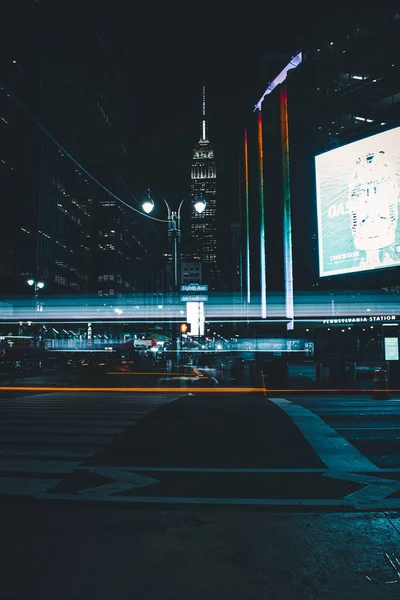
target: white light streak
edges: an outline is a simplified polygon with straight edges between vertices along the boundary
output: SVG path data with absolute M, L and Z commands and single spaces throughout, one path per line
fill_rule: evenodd
M 128 294 L 117 299 L 86 296 L 68 296 L 61 298 L 42 295 L 41 302 L 43 309 L 40 314 L 40 321 L 37 320 L 36 306 L 31 298 L 11 297 L 3 297 L 0 303 L 0 319 L 3 323 L 14 323 L 32 321 L 44 323 L 53 322 L 68 323 L 89 322 L 113 322 L 124 323 L 128 322 L 143 323 L 147 321 L 159 322 L 161 314 L 157 304 L 149 305 L 150 299 L 144 295 L 135 298 L 135 305 L 131 305 L 131 298 Z M 382 322 L 393 322 L 392 316 L 400 316 L 400 307 L 399 296 L 393 293 L 368 291 L 349 291 L 341 293 L 317 292 L 308 293 L 294 292 L 294 319 L 299 322 L 325 319 L 339 319 L 366 316 L 369 326 L 372 321 L 379 323 L 381 316 L 391 316 Z M 260 295 L 252 295 L 251 304 L 241 305 L 240 294 L 233 293 L 222 295 L 208 291 L 208 301 L 204 303 L 204 314 L 207 321 L 224 322 L 240 320 L 262 321 Z M 268 292 L 267 297 L 267 309 L 266 320 L 287 322 L 284 292 Z M 186 312 L 186 302 L 181 302 L 179 293 L 169 297 L 168 303 L 163 303 L 162 321 L 181 321 L 183 312 Z M 346 326 L 358 323 L 339 323 Z
M 295 69 L 298 65 L 302 63 L 302 52 L 300 52 L 294 56 L 286 66 L 275 78 L 268 86 L 264 93 L 258 102 L 255 106 L 254 110 L 261 110 L 262 103 L 265 97 L 271 93 L 277 86 L 285 81 L 289 71 Z

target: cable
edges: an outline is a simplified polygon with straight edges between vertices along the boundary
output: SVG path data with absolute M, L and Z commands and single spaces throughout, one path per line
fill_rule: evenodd
M 8 88 L 3 81 L 0 81 L 0 90 L 6 91 L 7 97 L 11 97 L 21 109 L 25 111 L 42 131 L 48 136 L 59 149 L 89 177 L 105 191 L 118 201 L 130 209 L 142 216 L 159 222 L 168 223 L 168 220 L 156 218 L 137 209 L 136 209 L 117 196 L 107 188 L 89 172 L 69 153 L 65 149 L 37 119 L 31 113 L 24 105 Z M 137 201 L 132 192 L 130 192 L 133 198 Z

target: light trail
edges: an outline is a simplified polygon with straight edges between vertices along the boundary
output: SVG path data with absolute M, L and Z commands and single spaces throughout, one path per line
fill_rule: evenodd
M 73 387 L 19 386 L 0 386 L 0 391 L 24 391 L 59 392 L 101 392 L 132 393 L 136 392 L 163 393 L 177 392 L 188 393 L 260 393 L 264 395 L 288 393 L 299 394 L 344 394 L 365 395 L 372 396 L 374 391 L 370 388 L 351 389 L 343 388 L 337 388 L 333 389 L 329 388 L 295 389 L 289 388 L 285 389 L 258 387 L 196 387 L 192 386 L 188 387 L 106 387 Z M 380 399 L 375 401 L 379 403 L 386 402 L 400 402 L 400 398 L 390 398 L 390 394 L 400 394 L 400 389 L 389 389 L 385 392 L 389 398 L 385 400 Z
M 265 393 L 264 388 L 245 387 L 241 388 L 219 387 L 134 387 L 50 387 L 18 386 L 14 387 L 10 386 L 0 386 L 0 391 L 34 391 L 57 392 L 95 392 L 130 393 L 136 392 L 145 393 L 145 392 L 152 393 Z
M 70 323 L 105 322 L 122 323 L 131 322 L 147 325 L 151 322 L 182 322 L 181 311 L 186 308 L 186 303 L 180 300 L 180 294 L 167 295 L 157 306 L 150 306 L 145 295 L 138 296 L 133 299 L 130 294 L 114 300 L 108 298 L 105 304 L 104 299 L 96 296 L 77 296 L 60 298 L 43 295 L 40 299 L 40 312 L 31 298 L 4 296 L 0 299 L 0 322 L 13 323 L 20 321 L 42 323 Z M 355 317 L 359 316 L 400 315 L 400 303 L 398 294 L 388 292 L 348 290 L 344 292 L 294 292 L 294 320 L 306 319 Z M 208 301 L 204 303 L 205 320 L 210 323 L 215 322 L 245 321 L 258 322 L 278 321 L 287 322 L 285 296 L 284 292 L 268 292 L 266 319 L 261 313 L 261 296 L 252 294 L 250 303 L 241 302 L 240 294 L 234 293 L 221 294 L 208 292 Z

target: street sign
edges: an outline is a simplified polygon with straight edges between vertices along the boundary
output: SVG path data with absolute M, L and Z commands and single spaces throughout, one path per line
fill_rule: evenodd
M 183 302 L 203 302 L 208 301 L 208 296 L 206 295 L 182 295 L 179 299 Z
M 385 360 L 399 360 L 399 341 L 397 337 L 384 337 Z
M 180 291 L 183 292 L 204 292 L 208 291 L 208 284 L 202 284 L 192 283 L 194 284 L 189 284 L 181 285 L 180 287 Z

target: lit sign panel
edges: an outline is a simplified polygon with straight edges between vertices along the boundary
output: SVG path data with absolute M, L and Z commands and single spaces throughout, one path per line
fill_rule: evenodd
M 398 205 L 400 194 L 400 127 L 392 129 L 326 152 L 315 157 L 319 255 L 319 273 L 321 277 L 333 275 L 378 269 L 400 265 L 400 228 L 398 224 Z
M 195 283 L 193 284 L 189 284 L 181 285 L 180 287 L 180 291 L 183 292 L 204 292 L 208 291 L 208 284 L 199 284 Z
M 314 355 L 314 343 L 305 339 L 269 338 L 265 339 L 257 339 L 257 351 L 278 353 L 285 352 L 305 352 L 306 355 Z
M 322 320 L 322 324 L 363 324 L 380 323 L 386 321 L 397 321 L 397 315 L 369 315 L 371 316 L 351 317 L 344 317 L 326 318 Z
M 389 361 L 390 360 L 399 360 L 399 346 L 398 341 L 399 341 L 397 337 L 384 337 L 385 360 Z
M 191 326 L 191 330 L 190 335 L 195 336 L 203 336 L 205 331 L 204 302 L 187 302 L 186 307 L 187 317 L 187 321 Z
M 203 302 L 208 301 L 208 295 L 182 295 L 179 299 L 183 302 Z

